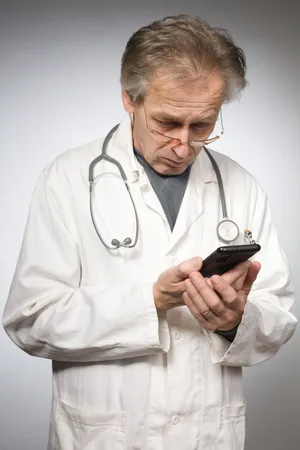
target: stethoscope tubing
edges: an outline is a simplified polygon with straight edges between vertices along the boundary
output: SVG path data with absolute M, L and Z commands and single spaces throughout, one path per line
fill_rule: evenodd
M 137 244 L 139 233 L 139 223 L 137 210 L 129 187 L 126 174 L 122 166 L 118 161 L 107 154 L 107 150 L 110 140 L 120 125 L 118 124 L 112 128 L 105 138 L 103 142 L 101 154 L 92 161 L 89 167 L 88 179 L 89 181 L 90 211 L 92 222 L 96 232 L 103 245 L 110 250 L 114 250 L 121 247 L 128 248 L 133 248 Z M 136 231 L 134 240 L 128 237 L 121 241 L 120 240 L 113 238 L 110 246 L 104 240 L 97 226 L 94 215 L 92 198 L 93 194 L 94 170 L 96 165 L 103 160 L 105 160 L 117 167 L 126 186 L 134 211 L 136 226 Z M 217 178 L 218 187 L 220 196 L 223 220 L 228 219 L 227 207 L 223 182 L 220 170 L 215 160 L 207 148 L 203 147 L 204 150 L 210 160 Z

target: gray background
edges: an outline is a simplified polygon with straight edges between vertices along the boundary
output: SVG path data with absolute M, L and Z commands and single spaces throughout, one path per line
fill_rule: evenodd
M 299 250 L 299 234 L 300 224 L 299 201 L 300 185 L 299 112 L 300 90 L 299 85 L 300 59 L 299 2 L 291 0 L 282 2 L 253 0 L 246 3 L 238 0 L 180 1 L 88 1 L 22 1 L 11 0 L 1 3 L 0 21 L 0 92 L 1 204 L 0 257 L 1 261 L 0 282 L 0 309 L 2 313 L 21 243 L 30 198 L 35 181 L 42 168 L 64 150 L 101 136 L 123 116 L 120 94 L 119 77 L 120 58 L 128 37 L 139 27 L 165 15 L 187 13 L 200 16 L 214 25 L 228 28 L 247 54 L 249 68 L 248 77 L 250 85 L 240 100 L 224 109 L 225 136 L 214 147 L 240 162 L 259 180 L 268 194 L 281 240 L 291 265 L 298 292 L 300 287 Z M 292 339 L 271 361 L 245 370 L 245 389 L 248 400 L 248 419 L 247 450 L 299 450 L 300 434 L 299 408 L 300 400 L 300 329 Z M 0 450 L 41 450 L 46 448 L 51 390 L 51 362 L 28 356 L 13 345 L 1 328 L 0 333 L 1 362 L 0 368 Z M 299 317 L 299 301 L 292 310 Z

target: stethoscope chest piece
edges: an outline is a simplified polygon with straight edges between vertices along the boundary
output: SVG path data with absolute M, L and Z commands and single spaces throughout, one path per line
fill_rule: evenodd
M 220 240 L 225 243 L 228 244 L 236 240 L 239 236 L 239 228 L 235 222 L 227 218 L 224 218 L 224 219 L 220 221 L 217 227 L 217 234 Z

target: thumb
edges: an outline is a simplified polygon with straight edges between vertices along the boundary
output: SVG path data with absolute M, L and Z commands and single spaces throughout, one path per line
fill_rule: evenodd
M 184 279 L 188 278 L 191 272 L 200 270 L 202 266 L 202 259 L 199 257 L 194 257 L 181 263 L 177 266 L 176 277 L 179 281 L 186 280 Z
M 261 266 L 259 262 L 255 262 L 250 265 L 250 266 L 242 288 L 240 292 L 241 294 L 247 298 L 252 288 L 252 286 L 256 279 L 261 269 Z

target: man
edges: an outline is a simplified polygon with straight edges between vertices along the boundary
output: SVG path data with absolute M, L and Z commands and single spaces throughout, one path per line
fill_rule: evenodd
M 273 356 L 295 331 L 296 319 L 289 311 L 295 299 L 288 266 L 272 222 L 266 196 L 256 181 L 236 163 L 221 154 L 210 151 L 219 168 L 223 179 L 229 217 L 242 229 L 232 241 L 233 245 L 248 243 L 243 230 L 249 228 L 261 248 L 256 261 L 242 263 L 223 275 L 204 279 L 200 273 L 203 259 L 223 243 L 216 229 L 222 217 L 218 177 L 204 146 L 222 134 L 221 108 L 224 102 L 234 99 L 245 86 L 246 63 L 243 53 L 225 32 L 218 31 L 198 19 L 184 16 L 163 19 L 139 30 L 129 40 L 122 59 L 122 95 L 126 116 L 105 147 L 108 156 L 91 164 L 101 153 L 103 141 L 97 141 L 62 154 L 43 171 L 34 191 L 22 249 L 4 315 L 4 326 L 11 339 L 28 354 L 53 360 L 53 395 L 49 450 L 133 449 L 212 450 L 241 450 L 244 446 L 244 423 L 245 407 L 241 379 L 242 367 L 260 363 Z M 125 174 L 128 191 L 123 183 L 119 165 Z

